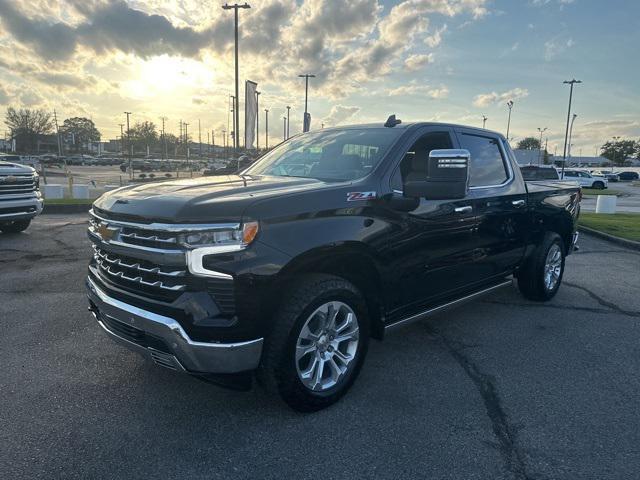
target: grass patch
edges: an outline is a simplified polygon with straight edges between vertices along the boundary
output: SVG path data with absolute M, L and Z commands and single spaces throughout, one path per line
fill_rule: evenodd
M 607 188 L 609 189 L 598 189 L 586 188 L 582 188 L 583 195 L 611 195 L 620 196 L 624 194 L 620 191 L 613 189 Z
M 579 224 L 605 233 L 630 240 L 640 241 L 640 214 L 634 213 L 599 214 L 588 212 L 581 212 L 579 219 Z
M 91 205 L 96 199 L 77 199 L 73 198 L 51 199 L 45 199 L 45 204 L 54 205 Z

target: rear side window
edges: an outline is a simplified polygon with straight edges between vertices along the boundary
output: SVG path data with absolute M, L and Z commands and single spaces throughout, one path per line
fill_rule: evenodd
M 462 148 L 468 150 L 471 156 L 470 173 L 470 187 L 477 187 L 499 185 L 505 182 L 508 178 L 506 167 L 497 139 L 478 135 L 463 133 L 460 138 Z

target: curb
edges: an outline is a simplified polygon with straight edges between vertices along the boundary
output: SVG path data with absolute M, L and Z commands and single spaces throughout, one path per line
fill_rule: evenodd
M 617 244 L 625 247 L 631 249 L 640 251 L 640 242 L 629 240 L 615 236 L 587 227 L 579 225 L 578 228 L 581 231 L 588 234 Z
M 59 204 L 47 204 L 45 199 L 44 207 L 42 213 L 43 214 L 60 214 L 83 213 L 87 213 L 93 204 L 71 204 L 67 205 Z

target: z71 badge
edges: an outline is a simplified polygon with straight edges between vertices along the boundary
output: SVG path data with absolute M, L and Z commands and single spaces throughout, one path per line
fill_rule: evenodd
M 347 201 L 361 201 L 375 199 L 377 195 L 377 192 L 373 191 L 369 191 L 367 192 L 351 192 L 347 193 Z

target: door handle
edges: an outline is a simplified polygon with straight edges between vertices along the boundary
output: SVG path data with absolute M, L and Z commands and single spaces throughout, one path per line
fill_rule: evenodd
M 526 201 L 521 199 L 519 200 L 515 200 L 511 202 L 514 207 L 519 208 L 524 207 L 526 202 L 524 202 Z
M 464 213 L 468 213 L 472 212 L 472 206 L 464 206 L 462 207 L 456 207 L 454 210 L 455 212 L 460 214 Z

